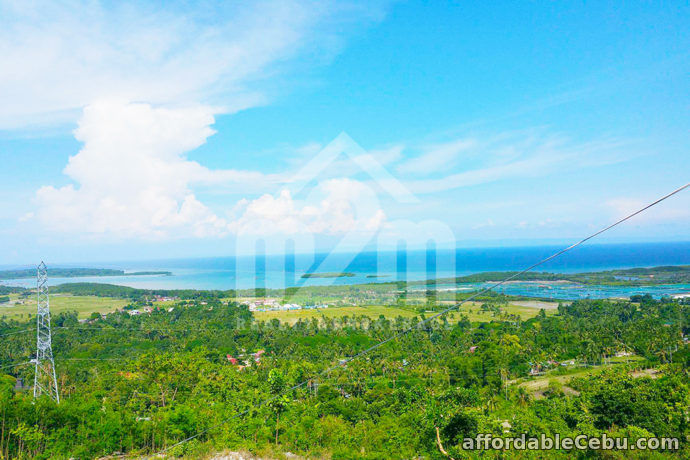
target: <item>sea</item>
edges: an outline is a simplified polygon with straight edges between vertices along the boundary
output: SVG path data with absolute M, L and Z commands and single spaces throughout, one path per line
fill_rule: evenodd
M 49 278 L 49 285 L 76 282 L 94 282 L 115 284 L 148 289 L 213 289 L 217 290 L 309 286 L 348 285 L 406 280 L 413 281 L 451 277 L 490 271 L 519 271 L 563 248 L 562 246 L 532 246 L 528 247 L 502 247 L 351 253 L 328 253 L 249 257 L 222 256 L 218 257 L 66 264 L 59 267 L 122 268 L 125 272 L 146 271 L 169 271 L 171 275 L 115 276 L 68 278 Z M 669 242 L 663 243 L 613 244 L 593 244 L 580 246 L 540 266 L 537 271 L 564 273 L 585 272 L 625 268 L 670 265 L 690 265 L 690 242 Z M 626 297 L 637 294 L 650 294 L 654 296 L 690 294 L 690 285 L 675 285 L 635 287 L 597 286 L 575 287 L 558 283 L 528 283 L 514 282 L 502 286 L 497 290 L 510 294 L 565 299 Z M 472 290 L 486 286 L 485 284 L 449 285 L 438 284 L 437 289 L 456 290 Z M 35 278 L 0 281 L 1 284 L 29 287 L 35 286 Z M 302 278 L 305 273 L 346 273 L 351 276 Z

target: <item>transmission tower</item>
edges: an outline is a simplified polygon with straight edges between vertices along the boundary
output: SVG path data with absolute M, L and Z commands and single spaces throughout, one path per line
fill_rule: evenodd
M 49 299 L 47 281 L 47 268 L 42 261 L 37 269 L 37 350 L 35 362 L 34 399 L 43 394 L 47 394 L 59 404 L 59 397 L 51 341 L 51 328 Z

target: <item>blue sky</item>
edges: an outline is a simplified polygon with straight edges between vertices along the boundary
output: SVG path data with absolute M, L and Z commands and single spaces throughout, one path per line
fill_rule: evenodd
M 316 3 L 266 2 L 230 6 L 140 3 L 18 3 L 0 1 L 0 196 L 0 264 L 31 263 L 40 258 L 63 262 L 222 255 L 244 250 L 262 237 L 278 252 L 284 239 L 294 239 L 303 250 L 393 247 L 401 239 L 420 246 L 429 238 L 461 246 L 568 242 L 688 182 L 690 175 L 689 95 L 690 53 L 690 6 L 670 4 L 476 2 Z M 690 193 L 685 193 L 607 236 L 610 241 L 688 240 Z M 345 146 L 347 151 L 333 158 L 319 153 L 326 146 Z

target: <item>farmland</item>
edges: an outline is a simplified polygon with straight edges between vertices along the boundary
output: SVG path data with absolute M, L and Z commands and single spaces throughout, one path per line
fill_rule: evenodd
M 106 313 L 114 311 L 123 307 L 130 302 L 124 299 L 106 297 L 86 296 L 81 296 L 65 294 L 55 294 L 50 296 L 50 305 L 52 314 L 57 314 L 61 312 L 72 311 L 77 313 L 79 318 L 85 318 L 89 316 L 94 312 L 102 313 Z M 32 315 L 36 315 L 36 297 L 32 295 L 25 298 L 20 298 L 18 294 L 9 294 L 10 302 L 6 303 L 0 304 L 0 317 L 5 317 L 8 319 L 28 319 Z

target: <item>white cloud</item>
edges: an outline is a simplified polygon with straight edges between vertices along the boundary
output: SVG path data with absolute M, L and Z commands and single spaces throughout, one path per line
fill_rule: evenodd
M 475 141 L 471 139 L 460 139 L 449 142 L 428 147 L 423 149 L 425 152 L 421 155 L 410 159 L 400 164 L 397 168 L 398 172 L 404 174 L 411 174 L 424 175 L 435 172 L 442 171 L 446 171 L 457 164 L 460 154 L 467 151 L 476 145 Z
M 229 113 L 264 102 L 266 95 L 259 88 L 270 76 L 274 87 L 278 68 L 302 51 L 308 51 L 310 58 L 330 53 L 339 46 L 338 36 L 343 33 L 341 22 L 376 19 L 382 8 L 375 5 L 368 11 L 329 2 L 268 1 L 250 2 L 167 2 L 163 5 L 143 2 L 111 2 L 70 0 L 58 2 L 19 2 L 0 0 L 0 130 L 76 120 L 82 108 L 104 97 L 159 104 L 189 105 L 193 103 L 204 103 L 221 107 L 223 112 Z
M 37 125 L 53 126 L 78 121 L 75 137 L 84 147 L 69 160 L 64 172 L 73 183 L 58 188 L 47 184 L 36 192 L 36 212 L 26 214 L 21 220 L 39 219 L 50 230 L 124 237 L 161 237 L 222 235 L 230 231 L 230 224 L 198 199 L 193 190 L 202 185 L 248 193 L 287 181 L 284 174 L 269 175 L 254 171 L 212 170 L 186 158 L 186 154 L 206 142 L 217 114 L 230 113 L 265 102 L 281 83 L 280 75 L 289 61 L 302 56 L 310 64 L 336 52 L 353 21 L 364 23 L 382 18 L 382 8 L 378 3 L 359 7 L 345 3 L 284 1 L 234 2 L 169 2 L 161 6 L 142 2 L 101 3 L 97 1 L 15 2 L 0 0 L 0 125 L 0 129 L 35 129 Z
M 496 224 L 494 223 L 493 219 L 489 218 L 484 221 L 473 225 L 471 229 L 480 229 L 492 227 L 495 227 Z
M 282 234 L 295 234 L 303 232 L 334 235 L 359 232 L 369 234 L 376 232 L 385 223 L 385 214 L 378 204 L 375 193 L 361 182 L 345 178 L 322 181 L 306 200 L 295 200 L 289 190 L 285 189 L 276 195 L 266 194 L 252 201 L 245 200 L 241 202 L 238 210 L 241 215 L 228 226 L 238 234 L 257 234 L 261 235 Z
M 631 224 L 649 224 L 670 223 L 686 225 L 690 215 L 690 198 L 687 193 L 682 193 L 665 202 L 661 203 L 654 207 L 634 217 L 630 220 Z M 617 220 L 621 219 L 650 204 L 650 202 L 641 199 L 623 197 L 607 200 L 604 204 L 612 215 L 612 219 Z
M 265 194 L 253 200 L 241 199 L 233 211 L 239 217 L 231 219 L 220 217 L 196 197 L 193 189 L 200 184 L 224 184 L 229 182 L 250 189 L 258 183 L 264 187 L 289 182 L 287 172 L 270 176 L 254 171 L 212 170 L 186 158 L 186 153 L 202 145 L 213 133 L 213 109 L 206 106 L 192 106 L 172 109 L 110 100 L 99 102 L 86 107 L 74 133 L 77 140 L 83 143 L 83 148 L 69 160 L 64 172 L 74 183 L 62 187 L 44 186 L 36 192 L 37 209 L 34 217 L 51 230 L 115 237 L 141 237 L 150 238 L 223 236 L 229 233 L 246 234 L 293 234 L 303 232 L 334 235 L 355 232 L 373 233 L 385 222 L 385 215 L 378 203 L 376 192 L 362 182 L 346 178 L 320 180 L 304 200 L 295 200 L 287 188 L 276 195 Z
M 409 180 L 404 184 L 415 193 L 434 193 L 509 179 L 538 177 L 562 171 L 570 171 L 592 166 L 600 166 L 616 163 L 630 159 L 632 155 L 629 151 L 623 152 L 621 148 L 625 144 L 616 140 L 600 140 L 582 143 L 573 142 L 559 135 L 546 135 L 535 132 L 526 133 L 508 133 L 483 140 L 476 139 L 472 144 L 461 144 L 468 153 L 466 163 L 458 164 L 459 171 L 437 178 Z M 436 158 L 449 154 L 453 149 L 447 149 L 438 154 L 429 153 Z M 421 160 L 427 155 L 423 155 L 411 161 Z
M 197 199 L 189 187 L 194 183 L 205 181 L 217 174 L 184 157 L 185 153 L 203 144 L 214 131 L 210 127 L 214 120 L 211 110 L 202 106 L 174 109 L 153 108 L 147 104 L 129 104 L 110 101 L 87 106 L 74 136 L 85 145 L 70 159 L 63 172 L 78 185 L 71 184 L 60 188 L 45 186 L 37 191 L 37 217 L 50 229 L 101 234 L 114 234 L 124 237 L 136 236 L 157 237 L 180 233 L 202 236 L 226 232 L 226 224 Z

